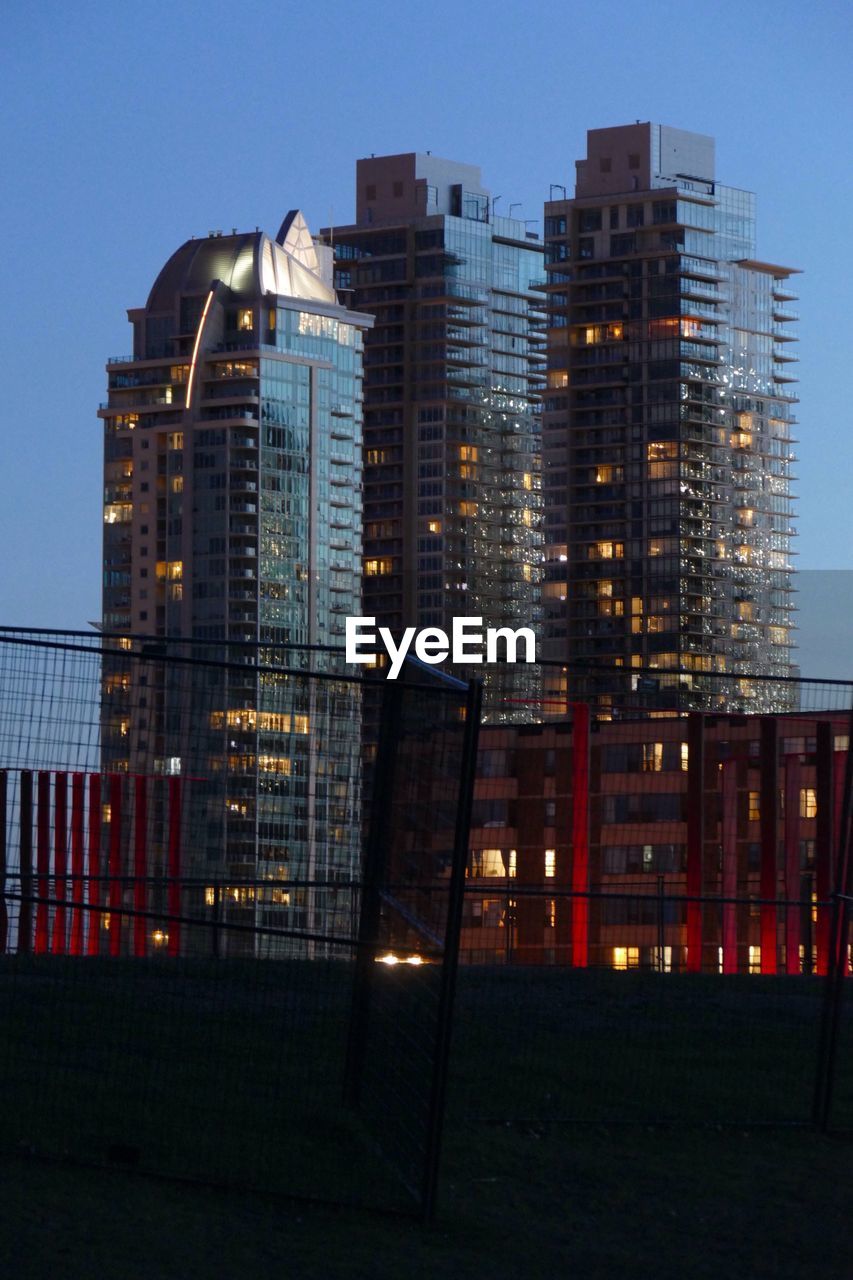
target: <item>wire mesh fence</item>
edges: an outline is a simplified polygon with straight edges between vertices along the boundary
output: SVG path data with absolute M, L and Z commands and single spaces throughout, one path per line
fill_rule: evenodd
M 364 802 L 362 720 L 364 681 L 347 674 L 335 654 L 271 651 L 106 637 L 0 636 L 0 794 L 2 937 L 0 952 L 0 1080 L 14 1101 L 0 1121 L 2 1147 L 331 1200 L 432 1211 L 452 989 L 447 985 L 459 923 L 447 906 L 463 883 L 478 715 L 467 715 L 467 686 L 423 669 L 396 687 L 396 711 L 381 728 L 396 771 Z M 388 866 L 370 881 L 370 900 L 383 893 L 380 914 L 366 918 L 362 858 L 363 832 L 371 849 L 389 835 L 415 859 L 429 848 L 444 900 L 414 939 L 392 937 L 386 927 Z M 378 1017 L 385 988 L 373 978 L 391 941 L 421 955 L 427 978 L 405 963 L 395 979 L 419 1033 L 413 1051 L 386 1053 L 399 1021 L 383 1031 Z M 373 1101 L 378 1090 L 399 1100 L 395 1123 Z M 357 994 L 375 991 L 373 1016 L 365 1022 Z M 440 797 L 440 818 L 422 803 L 423 794 Z M 350 1045 L 358 1040 L 362 1060 L 356 1073 Z
M 761 696 L 759 713 L 678 705 L 640 672 L 606 673 L 606 687 L 539 722 L 491 724 L 482 728 L 474 689 L 412 662 L 397 683 L 352 677 L 336 652 L 113 637 L 0 633 L 0 1076 L 17 1103 L 0 1120 L 2 1146 L 331 1199 L 434 1209 L 459 939 L 460 972 L 449 1115 L 459 1128 L 498 1121 L 818 1124 L 853 1129 L 853 1020 L 845 990 L 850 969 L 850 686 L 839 682 L 795 682 Z
M 853 1124 L 849 1011 L 843 976 L 850 974 L 851 934 L 838 909 L 850 877 L 850 719 L 853 685 L 840 681 L 702 681 L 675 672 L 588 669 L 562 668 L 545 721 L 523 725 L 488 725 L 481 737 L 461 946 L 460 1051 L 483 1067 L 457 1084 L 454 1116 L 609 1121 Z M 581 689 L 590 700 L 569 701 Z

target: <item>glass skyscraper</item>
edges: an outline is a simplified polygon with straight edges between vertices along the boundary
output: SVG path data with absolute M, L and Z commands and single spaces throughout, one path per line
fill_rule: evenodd
M 541 549 L 540 403 L 543 375 L 540 284 L 543 276 L 541 241 L 519 219 L 498 217 L 476 167 L 413 153 L 358 161 L 356 224 L 328 229 L 323 236 L 334 247 L 337 286 L 376 321 L 365 346 L 364 523 L 364 612 L 398 635 L 408 626 L 451 629 L 453 617 L 482 617 L 484 627 L 532 627 L 538 634 Z M 485 679 L 486 718 L 491 721 L 523 719 L 539 713 L 538 673 L 519 665 L 511 675 L 497 667 L 474 670 Z
M 662 126 L 641 124 L 589 132 L 587 158 L 577 163 L 576 197 L 546 204 L 545 232 L 548 285 L 548 387 L 543 416 L 545 514 L 544 655 L 551 660 L 653 669 L 655 686 L 683 706 L 773 711 L 789 709 L 789 695 L 749 677 L 793 675 L 792 483 L 794 407 L 789 269 L 756 257 L 754 195 L 722 185 L 716 180 L 713 139 Z M 554 693 L 584 696 L 585 682 L 557 669 L 548 676 Z
M 335 673 L 340 659 L 308 647 L 343 644 L 345 617 L 361 613 L 362 341 L 371 319 L 340 306 L 332 284 L 331 253 L 313 242 L 301 213 L 291 212 L 274 240 L 259 232 L 190 239 L 171 257 L 156 279 L 145 307 L 129 312 L 134 334 L 134 354 L 108 362 L 109 402 L 101 409 L 105 438 L 103 626 L 117 652 L 105 662 L 102 737 L 103 766 L 110 771 L 191 776 L 192 873 L 213 876 L 322 879 L 351 876 L 359 858 L 360 702 L 355 686 L 254 670 L 254 664 Z M 322 907 L 298 894 L 280 893 L 260 922 L 322 928 Z M 138 637 L 159 638 L 158 663 L 132 662 L 127 654 L 145 645 Z M 230 665 L 188 669 L 167 659 L 190 656 Z M 235 892 L 232 907 L 253 911 L 254 894 Z

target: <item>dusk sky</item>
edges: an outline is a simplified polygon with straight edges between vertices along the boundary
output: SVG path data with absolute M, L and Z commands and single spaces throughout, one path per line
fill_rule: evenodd
M 126 308 L 143 304 L 160 266 L 183 241 L 215 229 L 276 229 L 288 208 L 301 207 L 312 229 L 354 216 L 354 163 L 360 156 L 418 150 L 482 166 L 484 184 L 541 233 L 542 204 L 553 182 L 571 187 L 587 129 L 646 119 L 716 136 L 718 179 L 758 193 L 758 256 L 805 271 L 794 283 L 800 293 L 799 566 L 812 570 L 853 569 L 853 474 L 850 403 L 843 387 L 851 362 L 849 225 L 853 199 L 852 132 L 853 5 L 780 0 L 574 4 L 472 2 L 286 4 L 150 3 L 143 6 L 46 0 L 38 6 L 6 5 L 2 54 L 3 225 L 8 285 L 2 314 L 6 459 L 0 478 L 0 527 L 4 546 L 2 623 L 79 628 L 100 615 L 102 434 L 95 410 L 106 397 L 105 360 L 132 348 Z M 846 654 L 837 674 L 851 674 Z

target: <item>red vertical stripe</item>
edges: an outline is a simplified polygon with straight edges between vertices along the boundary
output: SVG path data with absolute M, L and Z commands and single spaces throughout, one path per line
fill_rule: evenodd
M 688 716 L 687 839 L 686 891 L 688 899 L 686 911 L 687 923 L 687 971 L 697 973 L 702 970 L 702 903 L 698 900 L 702 897 L 703 881 L 704 810 L 704 724 L 701 712 L 691 712 Z
M 721 835 L 722 857 L 722 895 L 724 899 L 734 899 L 737 895 L 737 759 L 727 759 L 722 766 L 722 824 Z M 736 974 L 738 970 L 737 941 L 737 905 L 732 901 L 725 901 L 722 910 L 722 970 L 724 974 Z
M 143 776 L 136 776 L 135 781 L 135 808 L 134 821 L 135 829 L 134 852 L 134 908 L 137 913 L 144 913 L 147 909 L 147 885 L 146 881 L 147 869 L 147 779 Z M 146 953 L 147 920 L 144 914 L 136 914 L 134 918 L 134 956 L 144 957 Z
M 819 902 L 828 903 L 833 889 L 834 851 L 834 826 L 833 815 L 837 808 L 839 792 L 843 792 L 843 763 L 840 772 L 834 759 L 833 742 L 833 725 L 823 720 L 816 725 L 816 788 L 817 810 L 815 825 L 816 846 L 815 863 L 815 893 Z M 828 905 L 817 908 L 817 920 L 815 932 L 817 974 L 826 975 L 828 966 L 832 907 Z
M 844 879 L 845 875 L 844 858 L 842 823 L 847 751 L 835 751 L 833 742 L 833 794 L 834 798 L 833 815 L 833 887 L 839 892 L 845 892 Z M 850 973 L 849 958 L 844 958 L 844 974 Z M 846 940 L 840 939 L 840 945 L 846 945 Z
M 589 790 L 590 756 L 590 709 L 588 704 L 576 703 L 572 705 L 573 726 L 572 783 L 572 962 L 575 967 L 587 967 L 589 960 Z
M 776 863 L 779 858 L 779 724 L 774 716 L 761 716 L 761 762 L 760 777 L 761 823 L 761 895 L 763 900 L 761 908 L 761 973 L 776 973 L 777 885 Z
M 54 777 L 54 895 L 57 903 L 54 916 L 51 949 L 54 954 L 65 955 L 67 942 L 67 911 L 65 906 L 67 886 L 67 773 L 57 772 Z
M 32 927 L 33 863 L 32 836 L 33 814 L 33 779 L 31 770 L 22 770 L 20 776 L 20 802 L 19 849 L 20 881 L 21 898 L 18 931 L 18 954 L 30 954 L 32 947 Z
M 109 953 L 111 957 L 118 957 L 121 953 L 122 918 L 118 911 L 122 904 L 121 870 L 122 780 L 120 775 L 110 774 L 109 884 L 110 932 L 109 945 Z
M 98 909 L 102 900 L 100 876 L 101 872 L 101 780 L 100 774 L 89 774 L 88 876 L 88 903 L 95 909 L 87 912 L 88 920 L 87 955 L 97 956 L 100 950 L 101 913 Z
M 43 954 L 48 950 L 49 940 L 49 914 L 47 901 L 49 893 L 50 847 L 50 773 L 40 770 L 37 781 L 37 860 L 36 895 L 39 900 L 36 905 L 35 954 Z
M 71 806 L 71 887 L 72 907 L 71 918 L 70 955 L 79 956 L 83 954 L 83 916 L 82 905 L 84 901 L 83 885 L 84 881 L 84 810 L 85 794 L 84 790 L 85 778 L 82 773 L 72 774 Z
M 800 761 L 798 755 L 787 755 L 784 760 L 785 770 L 784 839 L 785 861 L 785 897 L 790 901 L 785 910 L 785 969 L 787 974 L 798 974 L 801 970 L 800 951 L 802 908 L 790 904 L 799 898 L 801 884 L 799 796 L 801 781 Z
M 182 797 L 181 778 L 172 776 L 168 782 L 169 804 L 168 912 L 171 918 L 179 916 L 181 912 L 181 889 L 179 879 L 181 875 L 181 841 Z M 168 954 L 176 958 L 180 953 L 180 923 L 174 918 L 168 921 Z
M 760 911 L 760 970 L 762 974 L 775 974 L 777 970 L 777 919 L 778 803 L 778 722 L 774 716 L 761 716 L 760 798 L 760 847 L 761 851 L 760 892 L 763 902 Z

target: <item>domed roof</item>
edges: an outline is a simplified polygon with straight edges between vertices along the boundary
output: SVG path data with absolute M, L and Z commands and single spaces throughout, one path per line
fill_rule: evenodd
M 147 305 L 148 311 L 172 310 L 177 295 L 201 293 L 209 289 L 214 280 L 219 280 L 237 295 L 249 298 L 268 293 L 334 304 L 337 300 L 334 290 L 320 275 L 318 258 L 305 220 L 299 211 L 291 211 L 283 223 L 276 242 L 260 231 L 187 240 L 170 258 L 160 272 L 150 292 Z

